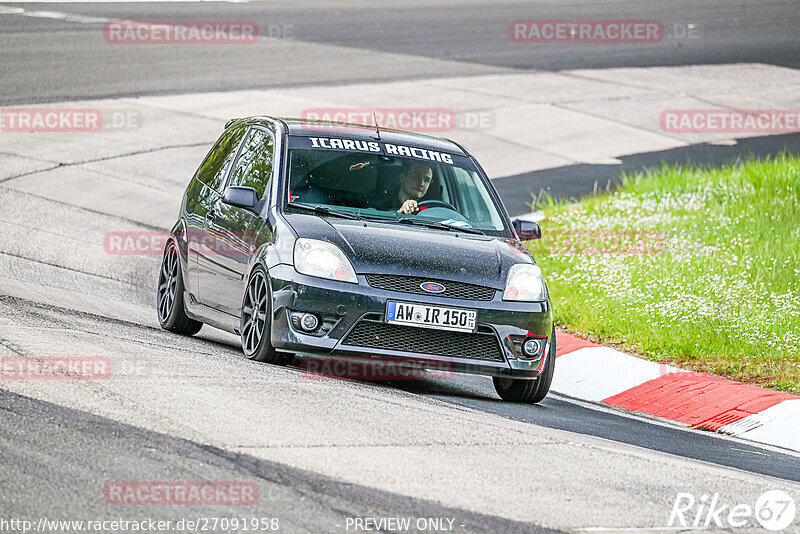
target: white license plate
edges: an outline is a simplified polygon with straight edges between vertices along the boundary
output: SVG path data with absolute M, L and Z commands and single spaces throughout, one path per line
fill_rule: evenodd
M 457 331 L 474 332 L 476 324 L 476 311 L 461 309 L 393 301 L 387 301 L 386 319 L 388 323 L 400 324 L 410 326 Z

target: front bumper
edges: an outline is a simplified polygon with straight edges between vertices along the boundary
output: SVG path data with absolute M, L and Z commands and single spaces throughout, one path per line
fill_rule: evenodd
M 441 296 L 390 291 L 371 287 L 363 275 L 358 276 L 359 284 L 354 284 L 311 277 L 297 273 L 291 265 L 279 264 L 269 270 L 273 296 L 273 310 L 271 340 L 275 349 L 316 356 L 355 356 L 361 358 L 408 362 L 423 368 L 504 377 L 537 378 L 552 341 L 552 314 L 549 302 L 538 303 L 502 302 L 501 291 L 496 291 L 492 301 L 481 301 L 447 298 Z M 473 334 L 457 334 L 431 329 L 390 325 L 385 322 L 386 301 L 391 300 L 477 310 L 477 331 Z M 547 346 L 541 358 L 529 359 L 522 357 L 511 340 L 530 335 L 548 338 Z M 323 317 L 323 327 L 315 335 L 304 333 L 292 323 L 291 312 L 309 312 Z

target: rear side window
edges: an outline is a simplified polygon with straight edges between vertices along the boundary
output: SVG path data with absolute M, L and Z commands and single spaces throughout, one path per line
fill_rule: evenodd
M 235 157 L 237 149 L 245 132 L 245 126 L 238 126 L 226 130 L 203 162 L 198 172 L 198 179 L 211 188 L 217 191 L 221 191 L 225 176 Z
M 272 135 L 268 132 L 254 127 L 247 139 L 229 179 L 228 186 L 253 187 L 257 191 L 259 199 L 263 196 L 272 174 L 273 166 L 273 151 L 274 145 Z

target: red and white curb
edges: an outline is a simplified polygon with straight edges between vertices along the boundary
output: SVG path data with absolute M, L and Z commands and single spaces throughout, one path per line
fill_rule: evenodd
M 714 431 L 800 452 L 800 397 L 644 360 L 563 332 L 557 332 L 557 363 L 551 390 L 576 398 L 600 403 L 655 416 L 701 429 Z

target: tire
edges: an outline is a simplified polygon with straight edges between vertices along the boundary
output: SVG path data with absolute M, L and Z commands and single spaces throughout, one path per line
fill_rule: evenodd
M 246 357 L 251 360 L 279 365 L 285 364 L 292 358 L 291 354 L 277 352 L 272 346 L 270 340 L 272 304 L 272 297 L 266 272 L 259 266 L 252 273 L 248 282 L 243 298 L 240 327 L 242 348 Z
M 551 337 L 550 349 L 545 357 L 545 362 L 544 367 L 540 375 L 537 379 L 533 380 L 493 377 L 493 381 L 495 389 L 499 396 L 505 401 L 523 403 L 536 404 L 543 400 L 549 392 L 553 377 L 556 358 L 555 357 L 556 346 L 555 339 L 555 333 L 554 328 Z
M 190 336 L 196 334 L 202 327 L 204 323 L 192 319 L 186 315 L 183 296 L 184 286 L 176 242 L 170 239 L 165 249 L 159 276 L 157 294 L 157 310 L 159 322 L 163 329 L 181 334 Z

